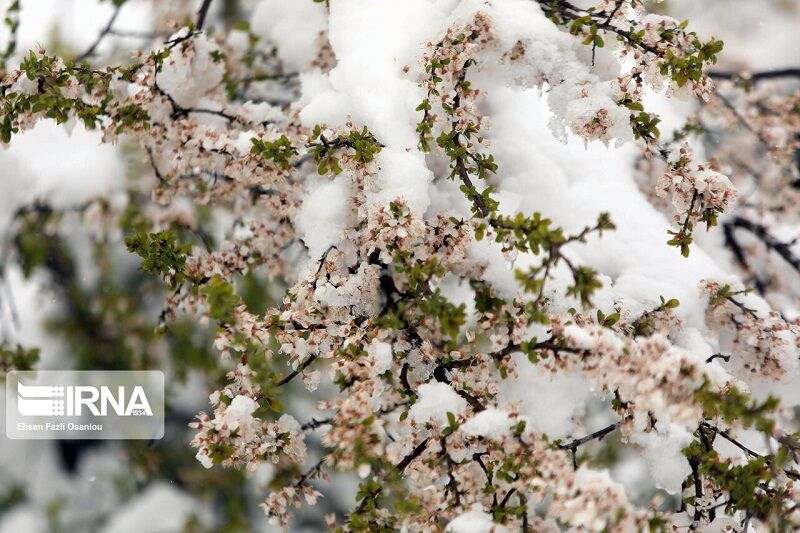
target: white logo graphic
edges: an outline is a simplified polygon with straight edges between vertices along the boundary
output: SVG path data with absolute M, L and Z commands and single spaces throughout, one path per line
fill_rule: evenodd
M 64 387 L 58 386 L 26 386 L 18 382 L 18 410 L 21 415 L 28 416 L 59 416 L 64 414 L 64 399 L 56 399 L 64 396 Z
M 10 439 L 106 439 L 110 440 L 125 439 L 154 440 L 164 436 L 164 374 L 159 371 L 36 370 L 38 371 L 11 371 L 6 374 L 5 399 L 5 434 Z
M 92 386 L 27 386 L 17 382 L 18 392 L 17 406 L 19 414 L 28 416 L 81 416 L 85 407 L 93 416 L 108 416 L 109 408 L 118 416 L 154 416 L 142 386 L 135 386 L 130 396 L 126 396 L 126 388 L 122 386 L 117 387 L 116 395 L 109 387 L 103 386 L 98 387 Z

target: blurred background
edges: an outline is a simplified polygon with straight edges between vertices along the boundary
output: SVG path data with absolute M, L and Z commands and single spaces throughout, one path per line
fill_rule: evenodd
M 208 393 L 223 384 L 232 364 L 213 351 L 213 326 L 179 317 L 165 333 L 155 331 L 166 292 L 161 281 L 138 269 L 139 259 L 125 251 L 123 231 L 157 215 L 145 211 L 150 198 L 142 175 L 149 171 L 135 146 L 100 144 L 100 133 L 87 131 L 79 124 L 44 121 L 0 150 L 0 364 L 4 375 L 7 368 L 67 369 L 162 369 L 167 375 L 166 436 L 158 441 L 12 441 L 0 435 L 0 532 L 79 531 L 125 532 L 234 531 L 271 531 L 259 504 L 283 473 L 267 466 L 252 474 L 217 468 L 207 470 L 195 461 L 188 424 L 199 411 L 208 410 Z M 726 42 L 719 68 L 728 71 L 793 67 L 800 65 L 800 4 L 799 0 L 667 0 L 646 4 L 656 12 L 691 21 L 689 26 L 704 37 L 714 36 Z M 40 44 L 61 57 L 76 57 L 89 49 L 116 9 L 115 2 L 90 0 L 21 0 L 17 47 L 6 63 L 13 70 L 21 55 Z M 114 23 L 115 32 L 103 40 L 92 59 L 94 65 L 128 61 L 132 50 L 151 48 L 174 30 L 169 21 L 180 24 L 193 20 L 200 1 L 127 0 Z M 652 495 L 642 463 L 625 459 L 613 437 L 592 452 L 612 470 L 612 476 L 639 492 L 646 502 Z M 356 487 L 355 480 L 343 476 L 313 511 L 296 520 L 293 530 L 320 531 L 325 512 L 346 510 Z M 282 280 L 267 279 L 255 272 L 238 287 L 251 310 L 259 312 L 280 299 L 285 286 Z M 209 15 L 219 29 L 249 21 L 259 1 L 216 0 Z M 218 242 L 228 221 L 212 208 L 196 209 L 203 239 Z M 86 209 L 87 201 L 100 196 L 111 205 L 124 206 L 125 217 L 114 231 L 95 231 L 105 215 L 101 205 Z M 289 391 L 283 401 L 302 410 L 302 390 Z M 679 117 L 694 104 L 677 102 L 677 110 L 664 116 Z M 0 29 L 0 50 L 4 49 L 9 35 L 7 24 Z M 5 13 L 16 2 L 0 0 L 0 13 Z

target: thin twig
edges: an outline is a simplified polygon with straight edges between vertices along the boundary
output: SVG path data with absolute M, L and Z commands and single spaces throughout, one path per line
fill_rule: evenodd
M 567 449 L 572 452 L 573 466 L 577 470 L 577 461 L 576 454 L 577 448 L 586 443 L 596 439 L 601 440 L 608 434 L 620 427 L 620 421 L 617 422 L 583 437 L 574 440 L 569 443 L 558 445 L 562 449 Z
M 276 384 L 276 386 L 282 386 L 288 383 L 292 380 L 310 365 L 313 361 L 317 359 L 317 355 L 312 355 L 305 360 L 298 368 L 289 374 Z
M 93 55 L 96 49 L 102 41 L 111 31 L 112 27 L 120 12 L 122 7 L 125 4 L 120 4 L 115 7 L 113 12 L 107 23 L 95 40 L 87 50 L 76 58 L 74 62 L 78 63 Z
M 709 71 L 708 74 L 712 79 L 737 81 L 739 80 L 747 82 L 752 81 L 770 80 L 782 78 L 800 78 L 800 68 L 786 68 L 780 69 L 756 72 L 738 71 Z
M 399 473 L 403 473 L 403 472 L 407 466 L 423 453 L 426 448 L 428 443 L 428 439 L 426 438 L 408 455 L 399 463 L 397 464 L 395 468 Z
M 722 359 L 726 362 L 729 362 L 731 358 L 731 355 L 726 355 L 719 353 L 715 353 L 706 359 L 706 363 L 710 363 L 711 362 L 718 358 Z
M 792 252 L 790 243 L 786 243 L 779 240 L 769 233 L 764 225 L 756 223 L 737 215 L 730 223 L 732 227 L 746 230 L 759 239 L 765 246 L 778 254 L 797 271 L 800 272 L 800 258 Z

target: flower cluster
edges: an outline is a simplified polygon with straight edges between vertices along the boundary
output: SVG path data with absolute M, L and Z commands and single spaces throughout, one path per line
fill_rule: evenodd
M 689 145 L 684 145 L 667 159 L 668 170 L 656 183 L 656 194 L 662 198 L 670 196 L 676 213 L 673 220 L 680 225 L 680 230 L 668 232 L 674 237 L 667 244 L 679 247 L 683 256 L 688 256 L 695 224 L 704 223 L 708 229 L 717 225 L 719 215 L 731 211 L 737 196 L 736 191 L 727 177 L 712 169 L 706 164 L 693 162 Z
M 285 457 L 295 462 L 302 463 L 306 454 L 306 448 L 300 426 L 291 415 L 284 415 L 276 421 L 263 421 L 253 416 L 259 405 L 256 399 L 260 397 L 258 384 L 252 383 L 252 371 L 242 364 L 236 371 L 230 373 L 231 384 L 212 394 L 210 398 L 212 405 L 216 406 L 213 418 L 203 413 L 198 416 L 198 421 L 191 423 L 192 428 L 199 430 L 191 444 L 198 449 L 196 459 L 208 469 L 215 463 L 229 467 L 240 466 L 254 469 L 259 461 L 271 460 L 275 462 L 280 458 Z
M 800 324 L 796 321 L 788 322 L 775 311 L 757 310 L 748 306 L 747 290 L 733 290 L 730 285 L 705 280 L 701 286 L 709 298 L 708 320 L 721 335 L 720 348 L 730 360 L 732 368 L 737 370 L 741 378 L 751 380 L 769 379 L 779 381 L 794 373 L 798 367 L 798 353 L 800 349 Z

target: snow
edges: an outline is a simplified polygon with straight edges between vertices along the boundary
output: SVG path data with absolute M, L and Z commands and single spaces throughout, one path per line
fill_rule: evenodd
M 501 400 L 513 403 L 520 402 L 520 411 L 528 420 L 528 427 L 553 439 L 562 438 L 570 434 L 575 426 L 575 422 L 583 414 L 585 405 L 593 396 L 588 383 L 579 376 L 563 373 L 553 374 L 542 370 L 538 367 L 529 363 L 526 357 L 518 354 L 513 358 L 518 364 L 519 377 L 506 380 L 500 392 Z
M 415 109 L 424 95 L 412 76 L 402 73 L 403 66 L 416 66 L 425 42 L 433 38 L 443 29 L 440 22 L 449 2 L 432 3 L 425 0 L 409 0 L 402 2 L 356 0 L 348 2 L 331 2 L 329 37 L 337 58 L 337 64 L 327 76 L 311 75 L 302 77 L 304 106 L 300 116 L 304 124 L 310 126 L 320 123 L 341 127 L 351 117 L 355 125 L 366 124 L 379 141 L 386 145 L 377 157 L 380 170 L 376 178 L 377 188 L 369 193 L 368 204 L 385 203 L 401 196 L 412 210 L 423 212 L 430 205 L 426 190 L 434 175 L 426 166 L 424 154 L 417 150 L 418 137 L 415 130 L 419 117 Z
M 109 523 L 102 529 L 101 533 L 136 533 L 142 531 L 182 531 L 188 519 L 193 516 L 198 518 L 202 524 L 209 525 L 210 519 L 209 509 L 183 492 L 163 482 L 157 482 L 152 484 L 140 494 L 128 502 L 111 516 Z
M 446 533 L 507 533 L 508 529 L 500 524 L 496 524 L 492 521 L 492 517 L 486 512 L 480 504 L 475 504 L 469 511 L 462 514 L 450 522 L 446 528 Z
M 338 241 L 342 233 L 349 225 L 351 220 L 350 195 L 350 177 L 341 174 L 332 182 L 317 184 L 311 187 L 296 217 L 296 226 L 300 236 L 307 247 L 311 258 L 316 259 L 322 256 L 327 248 Z
M 248 118 L 254 123 L 260 123 L 270 121 L 276 122 L 283 120 L 284 116 L 279 108 L 265 102 L 259 103 L 247 102 L 242 105 L 242 109 Z M 247 140 L 253 137 L 252 133 Z
M 287 2 L 283 0 L 261 0 L 257 5 L 251 18 L 250 28 L 253 34 L 270 42 L 280 43 L 277 53 L 287 72 L 296 72 L 305 70 L 316 54 L 316 42 L 327 25 L 326 8 L 323 2 Z
M 256 429 L 255 420 L 252 415 L 258 407 L 258 403 L 253 398 L 242 395 L 238 395 L 232 400 L 230 405 L 226 408 L 222 417 L 222 421 L 231 431 L 238 430 L 238 434 L 245 440 L 249 440 L 254 437 Z
M 499 439 L 510 433 L 510 429 L 514 422 L 510 419 L 509 415 L 505 411 L 494 408 L 487 408 L 474 416 L 460 427 L 461 431 L 472 437 L 485 437 L 491 439 Z
M 122 157 L 116 148 L 110 145 L 100 145 L 100 132 L 87 130 L 79 122 L 70 135 L 53 121 L 48 120 L 38 124 L 32 129 L 19 134 L 8 147 L 0 150 L 0 161 L 5 175 L 16 178 L 0 180 L 0 217 L 10 215 L 16 208 L 39 197 L 45 197 L 57 207 L 75 206 L 96 195 L 106 194 L 122 185 L 125 173 Z
M 0 533 L 15 533 L 19 532 L 34 533 L 43 533 L 48 531 L 48 525 L 45 516 L 37 509 L 32 505 L 22 505 L 11 509 L 3 515 L 0 524 Z
M 381 374 L 391 369 L 393 356 L 392 351 L 392 346 L 386 342 L 382 342 L 375 338 L 370 344 L 367 349 L 369 355 L 374 362 L 376 374 Z
M 682 453 L 683 448 L 689 445 L 693 439 L 691 434 L 679 426 L 671 425 L 665 432 L 635 433 L 630 441 L 642 447 L 644 452 L 643 456 L 647 464 L 652 479 L 657 487 L 662 489 L 671 494 L 679 494 L 683 482 L 691 473 L 691 469 L 686 458 Z
M 251 416 L 253 412 L 257 409 L 258 405 L 254 399 L 247 396 L 239 395 L 234 397 L 230 404 L 225 411 L 226 420 L 230 428 L 238 427 L 241 420 Z
M 520 211 L 525 212 L 539 211 L 572 233 L 593 222 L 600 212 L 609 212 L 617 229 L 589 239 L 587 243 L 570 246 L 569 250 L 580 262 L 608 276 L 611 282 L 609 288 L 612 299 L 621 301 L 625 308 L 643 308 L 658 301 L 658 295 L 678 299 L 681 304 L 675 311 L 688 327 L 705 330 L 706 299 L 697 285 L 702 279 L 732 280 L 700 246 L 695 246 L 689 258 L 685 258 L 665 244 L 670 221 L 654 208 L 634 182 L 632 170 L 637 151 L 636 147 L 607 148 L 597 142 L 584 147 L 583 142 L 573 138 L 566 144 L 556 141 L 548 130 L 549 114 L 544 97 L 531 90 L 522 92 L 500 87 L 486 93 L 494 114 L 491 132 L 492 150 L 501 170 L 498 191 L 513 191 L 522 197 Z M 517 266 L 524 265 L 525 258 L 519 258 Z
M 457 416 L 467 408 L 467 401 L 457 394 L 449 384 L 435 382 L 431 382 L 420 385 L 417 390 L 418 399 L 409 410 L 409 418 L 419 424 L 431 422 L 443 426 L 448 424 L 447 413 L 449 412 Z
M 192 49 L 184 52 L 182 46 L 177 46 L 172 50 L 168 59 L 164 61 L 162 70 L 158 76 L 159 87 L 171 96 L 178 105 L 184 107 L 192 107 L 208 93 L 221 84 L 225 69 L 224 61 L 214 62 L 211 53 L 219 48 L 202 34 L 191 41 Z M 175 39 L 181 32 L 170 38 Z

